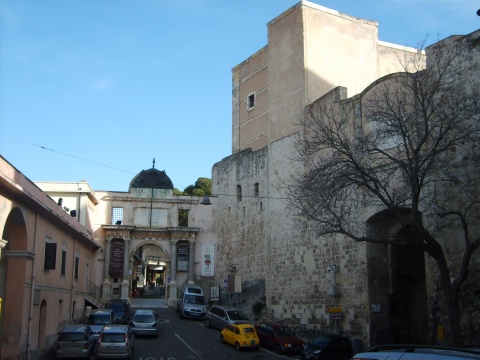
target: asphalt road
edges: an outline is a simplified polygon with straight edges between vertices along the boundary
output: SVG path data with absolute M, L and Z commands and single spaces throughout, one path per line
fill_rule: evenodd
M 262 348 L 256 351 L 236 351 L 234 347 L 220 342 L 220 331 L 213 329 L 205 328 L 203 321 L 195 320 L 180 319 L 175 309 L 164 306 L 163 300 L 155 299 L 134 299 L 131 304 L 132 310 L 143 308 L 147 308 L 152 309 L 159 314 L 158 321 L 158 325 L 159 333 L 158 338 L 145 338 L 147 337 L 136 338 L 134 356 L 136 360 L 219 360 L 226 359 L 230 360 L 249 359 L 273 359 L 277 360 L 282 359 L 299 359 L 299 356 L 289 356 L 279 355 L 268 349 Z

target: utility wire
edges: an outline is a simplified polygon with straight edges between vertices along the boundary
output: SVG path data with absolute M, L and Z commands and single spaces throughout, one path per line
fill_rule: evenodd
M 105 167 L 132 174 L 136 174 L 136 173 L 129 171 L 110 166 L 86 159 L 76 156 L 62 152 L 52 149 L 48 148 L 44 146 L 33 144 L 33 145 L 45 150 L 48 150 L 57 153 L 74 158 L 84 161 L 92 163 Z
M 105 167 L 113 169 L 127 173 L 136 175 L 137 173 L 121 169 L 111 166 L 103 164 L 90 160 L 86 159 L 73 155 L 62 152 L 52 149 L 46 147 L 41 145 L 33 144 L 33 145 L 45 150 L 48 150 L 57 153 L 74 158 L 84 161 L 96 164 Z M 177 188 L 182 188 L 178 186 L 177 184 Z M 183 188 L 185 189 L 185 185 Z

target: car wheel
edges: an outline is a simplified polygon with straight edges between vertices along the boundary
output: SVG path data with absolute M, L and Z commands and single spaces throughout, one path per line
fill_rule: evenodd
M 210 318 L 209 320 L 208 317 L 205 321 L 205 326 L 206 328 L 210 328 L 211 326 Z
M 283 354 L 283 349 L 281 345 L 277 343 L 274 348 L 275 352 L 279 354 Z
M 237 342 L 235 344 L 235 349 L 238 351 L 242 350 L 241 349 L 240 344 L 241 343 Z
M 222 335 L 220 335 L 220 341 L 221 343 L 225 343 L 224 336 Z

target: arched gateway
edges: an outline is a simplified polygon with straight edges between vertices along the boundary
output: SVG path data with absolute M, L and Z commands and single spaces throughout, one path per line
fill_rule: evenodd
M 367 243 L 369 298 L 371 310 L 370 332 L 371 336 L 371 344 L 400 343 L 410 343 L 423 344 L 428 342 L 428 318 L 426 285 L 425 262 L 423 250 L 412 246 L 400 245 L 396 246 L 383 244 Z M 400 237 L 405 236 L 402 225 L 385 211 L 376 214 L 367 221 L 367 230 L 378 238 Z
M 105 263 L 102 288 L 103 299 L 116 298 L 129 298 L 135 286 L 140 290 L 148 290 L 159 287 L 169 303 L 176 301 L 178 280 L 193 283 L 197 237 L 197 233 L 202 229 L 193 226 L 199 202 L 197 197 L 173 195 L 173 184 L 164 171 L 160 171 L 153 168 L 142 171 L 133 178 L 130 184 L 128 193 L 109 193 L 103 199 L 108 205 L 112 218 L 111 224 L 102 225 L 105 235 Z M 182 279 L 177 279 L 180 272 Z

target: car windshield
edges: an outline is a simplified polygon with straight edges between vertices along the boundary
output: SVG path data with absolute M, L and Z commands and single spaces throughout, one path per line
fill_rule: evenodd
M 294 336 L 295 334 L 291 328 L 284 326 L 282 327 L 274 327 L 274 331 L 277 336 Z
M 83 333 L 61 333 L 59 337 L 58 341 L 63 342 L 67 342 L 84 341 L 87 339 L 86 335 Z
M 235 311 L 227 311 L 228 317 L 232 320 L 248 320 L 248 318 L 243 311 L 233 310 Z
M 204 297 L 203 296 L 193 295 L 186 295 L 185 298 L 185 303 L 194 304 L 204 305 L 205 303 Z
M 134 322 L 143 323 L 151 323 L 155 321 L 154 317 L 151 315 L 135 315 L 134 320 Z
M 110 317 L 108 314 L 102 315 L 91 315 L 88 317 L 87 324 L 90 325 L 109 325 L 110 323 Z
M 315 339 L 308 345 L 311 345 L 317 348 L 323 349 L 324 348 L 327 346 L 330 340 L 329 338 L 325 337 L 320 337 Z

